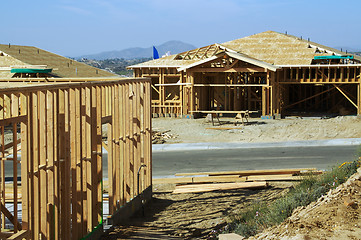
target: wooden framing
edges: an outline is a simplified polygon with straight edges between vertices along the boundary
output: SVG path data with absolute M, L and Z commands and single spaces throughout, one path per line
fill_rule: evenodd
M 253 65 L 257 62 L 238 59 L 234 52 L 227 54 L 213 55 L 207 59 L 203 59 L 186 67 L 179 68 L 173 67 L 143 68 L 133 68 L 137 76 L 151 76 L 156 82 L 152 80 L 152 87 L 158 91 L 153 97 L 152 104 L 152 112 L 162 116 L 184 116 L 191 115 L 195 112 L 215 110 L 228 110 L 235 111 L 244 110 L 259 111 L 262 116 L 278 116 L 295 111 L 307 112 L 314 111 L 333 113 L 339 114 L 341 108 L 347 108 L 347 112 L 360 115 L 361 111 L 360 83 L 361 64 L 355 63 L 351 64 L 317 65 L 282 65 L 267 69 L 267 65 Z M 175 93 L 179 97 L 168 98 L 168 93 Z M 318 86 L 330 86 L 321 90 Z M 188 58 L 190 53 L 185 53 L 184 57 Z M 199 52 L 194 52 L 192 56 L 197 56 Z
M 1 148 L 0 196 L 1 221 L 0 235 L 9 227 L 5 223 L 6 217 L 11 223 L 12 239 L 78 239 L 92 235 L 94 230 L 102 228 L 103 217 L 102 208 L 103 200 L 102 147 L 102 123 L 108 124 L 108 143 L 106 147 L 108 152 L 109 208 L 111 214 L 151 186 L 151 124 L 150 79 L 121 79 L 113 78 L 112 80 L 83 82 L 79 79 L 72 79 L 73 83 L 47 84 L 37 84 L 21 87 L 0 88 L 0 112 Z M 5 184 L 8 166 L 6 162 L 12 162 L 11 173 L 13 184 Z M 22 222 L 17 221 L 18 203 L 21 203 L 22 213 Z M 9 130 L 12 134 L 10 143 L 4 136 Z M 15 214 L 11 214 L 7 209 L 9 204 L 13 206 Z M 137 179 L 137 171 L 142 166 L 140 180 Z M 19 160 L 21 164 L 21 173 L 16 172 Z M 18 189 L 17 177 L 21 175 L 21 184 Z M 21 148 L 21 160 L 16 157 Z M 17 133 L 20 125 L 20 134 Z

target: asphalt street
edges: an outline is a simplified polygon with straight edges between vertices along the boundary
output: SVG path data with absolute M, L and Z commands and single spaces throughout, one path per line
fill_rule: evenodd
M 346 161 L 352 161 L 356 159 L 357 150 L 361 147 L 355 146 L 336 146 L 290 147 L 260 148 L 217 149 L 182 151 L 167 151 L 153 152 L 153 176 L 158 177 L 169 176 L 178 173 L 207 172 L 212 171 L 224 171 L 243 170 L 266 169 L 297 168 L 306 168 L 329 169 Z
M 153 164 L 153 177 L 168 177 L 178 173 L 208 172 L 217 171 L 249 170 L 260 169 L 300 168 L 306 168 L 329 169 L 344 162 L 355 160 L 361 145 L 343 145 L 341 146 L 304 146 L 292 147 L 288 146 L 282 147 L 269 147 L 222 149 L 183 150 L 177 151 L 154 151 L 152 156 Z M 12 163 L 8 160 L 5 164 L 5 175 L 8 181 L 12 181 Z M 107 153 L 103 149 L 103 175 L 107 179 Z M 20 178 L 20 163 L 18 166 L 18 175 Z

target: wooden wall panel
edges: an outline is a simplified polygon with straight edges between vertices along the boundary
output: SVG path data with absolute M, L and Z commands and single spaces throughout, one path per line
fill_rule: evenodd
M 21 127 L 21 154 L 22 224 L 15 226 L 14 233 L 22 229 L 30 235 L 29 239 L 79 239 L 90 233 L 97 227 L 102 226 L 103 183 L 102 166 L 102 122 L 108 122 L 108 141 L 109 183 L 110 214 L 114 212 L 137 195 L 138 184 L 136 172 L 143 163 L 147 165 L 140 179 L 139 188 L 141 192 L 151 185 L 151 139 L 150 130 L 151 112 L 150 81 L 146 79 L 134 79 L 130 81 L 118 80 L 107 82 L 74 83 L 27 88 L 23 90 L 19 88 L 14 89 L 0 90 L 1 168 L 3 173 L 6 156 L 5 127 L 11 123 L 14 141 L 11 146 L 16 153 L 18 146 L 17 135 L 18 122 Z M 5 203 L 5 175 L 1 172 L 0 202 Z M 16 206 L 18 199 L 18 185 L 14 184 L 12 197 Z M 14 153 L 13 164 L 14 168 L 13 175 L 17 176 L 17 157 Z M 3 229 L 5 216 L 0 214 Z M 16 215 L 13 221 L 17 221 Z

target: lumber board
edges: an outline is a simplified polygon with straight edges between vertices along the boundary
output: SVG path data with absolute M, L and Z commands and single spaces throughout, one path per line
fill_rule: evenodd
M 153 184 L 157 184 L 170 183 L 179 184 L 184 183 L 182 184 L 195 183 L 214 183 L 219 182 L 217 183 L 236 182 L 244 182 L 248 179 L 245 177 L 241 177 L 238 175 L 229 175 L 225 176 L 212 176 L 186 177 L 166 178 L 154 178 L 153 180 Z
M 18 215 L 16 214 L 14 215 L 1 203 L 0 202 L 1 206 L 1 212 L 8 218 L 10 222 L 12 222 L 15 228 L 15 229 L 20 230 L 22 229 L 22 227 L 16 216 Z
M 18 240 L 27 239 L 30 235 L 30 231 L 26 230 L 22 230 L 18 232 L 6 239 L 11 240 Z
M 231 171 L 210 172 L 185 173 L 176 173 L 175 176 L 187 176 L 206 175 L 210 176 L 229 175 L 238 175 L 242 176 L 257 175 L 269 175 L 290 174 L 298 174 L 304 172 L 310 172 L 318 170 L 315 168 L 298 168 L 296 169 L 276 169 L 256 170 L 251 170 Z
M 42 91 L 38 91 L 39 107 L 39 161 L 40 166 L 39 166 L 40 182 L 40 186 L 39 190 L 40 196 L 40 231 L 42 236 L 46 236 L 47 222 L 47 210 L 46 206 L 47 198 L 47 192 L 48 186 L 46 170 L 45 168 L 40 169 L 41 166 L 46 166 L 46 155 L 47 157 L 46 150 L 47 149 L 46 138 L 46 93 Z
M 244 189 L 261 188 L 265 188 L 268 186 L 267 182 L 263 181 L 264 182 L 259 181 L 261 182 L 250 182 L 228 183 L 224 183 L 202 184 L 198 184 L 186 185 L 176 186 L 175 190 L 173 192 L 174 194 L 181 193 L 197 193 L 215 191 L 225 190 Z

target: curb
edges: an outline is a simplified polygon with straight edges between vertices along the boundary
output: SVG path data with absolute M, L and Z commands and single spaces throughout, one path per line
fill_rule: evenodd
M 319 140 L 293 141 L 281 142 L 255 143 L 230 142 L 228 143 L 221 142 L 200 143 L 191 143 L 169 144 L 153 144 L 152 148 L 153 152 L 178 151 L 200 150 L 215 149 L 225 149 L 248 148 L 263 148 L 286 147 L 308 147 L 331 146 L 338 146 L 361 145 L 361 138 L 350 138 L 348 139 L 341 139 Z

